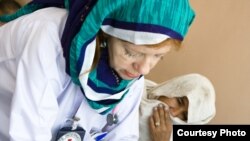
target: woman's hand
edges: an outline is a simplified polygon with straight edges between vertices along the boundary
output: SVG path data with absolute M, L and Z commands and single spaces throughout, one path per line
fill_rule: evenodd
M 167 110 L 163 104 L 160 104 L 160 105 L 156 107 L 153 109 L 153 113 L 150 118 L 149 121 L 149 126 L 151 134 L 151 137 L 152 141 L 169 141 L 170 139 L 173 128 L 172 122 L 169 115 L 169 111 Z

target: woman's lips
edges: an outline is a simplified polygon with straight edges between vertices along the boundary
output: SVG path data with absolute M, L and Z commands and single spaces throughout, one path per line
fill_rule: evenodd
M 141 75 L 135 75 L 131 73 L 127 72 L 129 71 L 124 71 L 125 75 L 131 78 L 136 78 L 140 76 Z

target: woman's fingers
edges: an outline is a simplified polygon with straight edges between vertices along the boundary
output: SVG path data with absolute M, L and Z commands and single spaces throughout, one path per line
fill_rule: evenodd
M 164 111 L 164 120 L 165 118 L 164 122 L 165 120 L 165 125 L 167 132 L 172 132 L 173 128 L 173 125 L 172 120 L 171 120 L 169 111 L 165 108 Z
M 155 126 L 153 117 L 151 116 L 149 119 L 149 124 L 151 132 L 152 133 L 155 129 L 156 127 Z
M 172 124 L 171 120 L 169 116 L 169 112 L 167 111 L 165 106 L 162 104 L 153 109 L 153 112 L 150 118 L 149 119 L 149 125 L 150 129 L 151 137 L 153 141 L 169 141 L 172 130 Z
M 155 127 L 159 127 L 161 125 L 161 121 L 159 111 L 158 112 L 159 107 L 155 107 L 153 111 L 153 118 Z
M 159 119 L 162 125 L 165 125 L 166 124 L 165 119 L 166 121 L 165 112 L 165 106 L 163 104 L 159 104 L 157 110 L 158 108 L 159 118 Z

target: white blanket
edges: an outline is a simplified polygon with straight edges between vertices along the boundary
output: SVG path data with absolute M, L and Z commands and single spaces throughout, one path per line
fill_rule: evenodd
M 180 97 L 187 96 L 189 101 L 188 112 L 188 121 L 183 121 L 178 118 L 170 116 L 174 124 L 205 124 L 209 122 L 216 114 L 215 103 L 215 92 L 214 88 L 212 84 L 206 77 L 199 74 L 189 74 L 174 78 L 165 82 L 158 84 L 149 80 L 145 80 L 145 89 L 140 106 L 140 141 L 151 141 L 150 136 L 148 123 L 149 117 L 152 113 L 152 108 L 163 102 L 156 99 L 160 96 L 175 97 Z M 164 102 L 163 104 L 167 106 Z

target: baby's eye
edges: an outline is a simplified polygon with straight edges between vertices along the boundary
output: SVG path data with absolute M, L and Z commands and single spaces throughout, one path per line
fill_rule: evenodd
M 186 121 L 188 120 L 188 112 L 184 112 L 183 115 L 183 120 Z
M 181 97 L 177 97 L 177 100 L 178 104 L 182 106 L 182 105 L 186 105 L 184 103 L 184 99 Z

